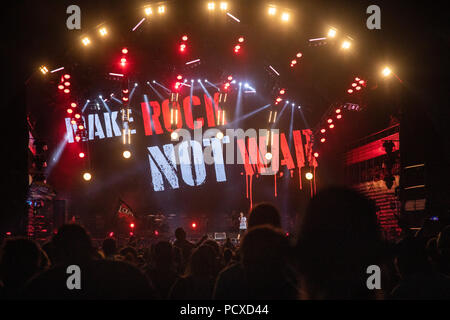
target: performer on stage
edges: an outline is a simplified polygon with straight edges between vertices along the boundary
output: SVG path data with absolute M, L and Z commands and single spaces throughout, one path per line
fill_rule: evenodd
M 240 239 L 241 235 L 242 235 L 246 232 L 247 228 L 247 218 L 245 217 L 243 212 L 240 212 L 239 223 L 239 229 L 238 240 Z

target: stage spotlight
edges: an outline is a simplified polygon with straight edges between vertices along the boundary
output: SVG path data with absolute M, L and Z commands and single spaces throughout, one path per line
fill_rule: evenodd
M 230 81 L 234 78 L 230 75 L 230 77 L 229 75 L 227 79 Z
M 355 81 L 360 81 L 360 78 L 359 77 L 355 77 Z
M 185 34 L 182 38 L 183 41 L 187 41 L 188 40 L 188 36 L 186 35 Z
M 391 73 L 392 72 L 390 68 L 389 67 L 385 67 L 382 71 L 382 75 L 385 77 L 389 76 Z
M 89 38 L 87 37 L 86 37 L 82 39 L 82 42 L 84 46 L 86 46 L 90 44 L 91 42 Z
M 58 89 L 61 90 L 65 89 L 64 88 L 64 86 L 62 85 L 58 85 Z
M 223 133 L 219 131 L 216 135 L 217 140 L 218 139 L 222 139 L 224 137 Z
M 212 11 L 213 10 L 215 9 L 215 3 L 213 2 L 209 2 L 207 5 L 208 10 Z
M 334 127 L 334 124 L 330 124 L 329 127 L 331 129 L 335 128 Z
M 327 130 L 323 128 L 319 131 L 322 133 L 325 133 L 326 131 Z
M 201 79 L 198 79 L 198 83 L 201 83 Z
M 283 95 L 285 93 L 285 89 L 281 89 L 279 93 L 281 95 Z
M 241 84 L 243 83 L 239 82 L 239 86 L 243 85 Z
M 136 226 L 135 225 L 134 223 L 130 223 L 129 227 L 130 225 L 130 229 L 131 227 L 132 229 Z
M 81 117 L 80 114 L 76 113 L 78 114 L 75 114 L 75 118 L 78 119 Z M 69 110 L 71 110 L 70 108 Z
M 351 45 L 352 44 L 348 41 L 344 41 L 341 46 L 342 49 L 349 49 Z
M 242 43 L 243 41 L 244 43 L 244 37 L 240 37 L 238 40 L 238 42 Z
M 265 154 L 265 158 L 268 160 L 271 160 L 272 158 L 272 154 L 269 152 Z
M 76 136 L 75 138 L 76 142 L 78 142 L 82 139 L 81 138 L 80 136 Z
M 66 81 L 65 83 L 64 81 L 64 86 L 70 86 L 70 82 Z
M 63 77 L 66 79 L 70 79 L 71 76 L 69 74 L 65 74 Z
M 319 157 L 319 153 L 317 152 L 316 151 L 313 155 L 315 156 L 313 157 L 317 157 L 315 158 Z
M 72 109 L 68 108 L 67 111 L 68 114 L 70 114 L 74 111 Z
M 321 138 L 320 142 L 323 143 L 327 140 L 325 138 Z
M 297 60 L 295 59 L 291 61 L 291 65 L 293 65 L 297 64 Z
M 185 44 L 181 44 L 180 46 L 180 50 L 179 48 L 180 52 L 184 52 L 186 48 L 186 45 Z
M 194 230 L 197 226 L 197 223 L 195 222 L 194 221 L 191 225 L 191 226 Z
M 337 109 L 334 111 L 338 114 L 341 113 L 341 109 Z
M 77 106 L 78 105 L 74 102 L 72 102 L 71 105 L 72 108 L 76 108 Z
M 127 150 L 123 152 L 123 157 L 127 159 L 131 157 L 131 152 Z
M 165 6 L 164 5 L 160 5 L 158 8 L 158 13 L 160 14 L 164 14 L 165 12 Z
M 220 5 L 220 10 L 224 11 L 228 9 L 228 3 L 226 2 L 221 2 Z
M 108 236 L 109 234 L 109 237 L 113 237 L 114 236 L 114 232 L 109 232 Z
M 106 35 L 107 33 L 107 29 L 106 28 L 103 28 L 99 29 L 99 32 L 102 37 Z
M 64 89 L 64 93 L 67 93 L 65 94 L 70 93 L 70 90 L 68 89 Z
M 340 115 L 339 113 L 337 116 L 337 119 L 341 119 L 342 117 L 341 113 Z
M 330 117 L 327 121 L 328 123 L 332 123 L 333 121 Z
M 157 236 L 159 235 L 159 231 L 158 230 L 154 230 L 154 235 Z
M 281 20 L 284 21 L 288 21 L 290 18 L 290 14 L 286 12 L 284 12 L 281 17 Z
M 269 7 L 268 10 L 268 14 L 273 16 L 274 15 L 276 14 L 277 9 L 274 7 Z
M 151 7 L 146 7 L 144 10 L 144 11 L 147 16 L 152 14 L 153 12 Z
M 48 73 L 48 70 L 46 66 L 41 66 L 40 69 L 41 73 L 44 74 Z
M 123 48 L 122 51 L 123 54 L 127 54 L 128 53 L 128 49 L 127 48 Z
M 76 123 L 76 122 L 73 118 L 71 121 L 72 126 L 73 125 L 77 124 Z
M 352 87 L 356 87 L 357 85 L 357 83 L 352 83 Z
M 361 89 L 360 85 L 359 87 L 358 85 L 355 89 L 358 91 Z
M 307 172 L 305 175 L 306 179 L 308 180 L 312 180 L 313 178 L 313 174 L 311 172 Z
M 88 172 L 87 172 L 83 174 L 83 179 L 86 181 L 90 181 L 92 177 L 90 173 Z
M 352 89 L 348 89 L 347 91 L 349 94 L 353 93 L 353 90 Z
M 84 126 L 83 125 L 79 125 L 78 128 L 79 130 L 83 130 L 84 128 Z
M 174 141 L 178 140 L 179 135 L 178 134 L 178 133 L 174 131 L 174 132 L 171 133 L 171 139 Z
M 193 81 L 195 80 L 191 79 L 191 83 L 195 82 Z
M 364 80 L 360 80 L 359 83 L 360 84 L 364 85 L 365 81 L 364 83 Z
M 85 156 L 86 155 L 82 152 L 79 153 L 79 158 L 84 158 Z
M 337 31 L 334 29 L 330 28 L 328 32 L 328 37 L 333 38 L 336 36 Z
M 249 87 L 248 83 L 245 83 L 244 86 L 244 88 L 248 88 Z
M 298 52 L 300 53 L 297 53 L 296 57 L 299 58 L 303 57 L 302 56 L 302 53 Z

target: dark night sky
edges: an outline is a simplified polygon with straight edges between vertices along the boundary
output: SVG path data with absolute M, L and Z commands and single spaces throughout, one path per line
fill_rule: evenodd
M 9 82 L 3 87 L 6 105 L 11 112 L 12 126 L 5 149 L 23 151 L 18 145 L 23 143 L 26 130 L 24 124 L 26 106 L 38 120 L 39 133 L 51 144 L 55 143 L 54 131 L 49 130 L 62 114 L 53 111 L 53 87 L 36 72 L 40 64 L 71 66 L 84 99 L 104 88 L 100 75 L 110 67 L 114 60 L 114 54 L 125 44 L 135 53 L 139 65 L 138 80 L 148 79 L 149 74 L 164 81 L 178 71 L 169 68 L 180 64 L 179 57 L 174 54 L 177 38 L 186 32 L 192 41 L 192 55 L 201 56 L 205 63 L 191 76 L 213 77 L 223 72 L 230 72 L 255 81 L 256 85 L 265 86 L 265 63 L 276 65 L 282 74 L 281 82 L 288 90 L 291 98 L 309 110 L 304 114 L 313 126 L 332 102 L 345 100 L 345 89 L 356 74 L 367 78 L 371 84 L 378 84 L 378 89 L 368 94 L 366 111 L 354 123 L 350 123 L 342 140 L 351 141 L 387 126 L 390 114 L 398 114 L 399 105 L 403 105 L 410 128 L 423 128 L 422 147 L 416 150 L 418 157 L 433 150 L 432 163 L 449 164 L 449 134 L 446 128 L 449 117 L 447 93 L 449 85 L 448 70 L 449 29 L 444 9 L 439 2 L 377 1 L 278 1 L 279 6 L 291 8 L 298 20 L 286 28 L 268 22 L 262 11 L 265 7 L 263 1 L 247 1 L 234 11 L 242 22 L 238 24 L 208 18 L 204 8 L 205 1 L 172 1 L 167 4 L 170 13 L 164 21 L 151 22 L 133 35 L 129 30 L 140 20 L 142 1 L 17 1 L 9 10 L 4 10 L 3 25 L 6 44 L 2 49 Z M 13 199 L 5 211 L 13 212 L 20 209 L 19 190 L 23 190 L 26 164 L 23 152 L 15 152 L 10 158 L 9 170 L 4 180 L 9 192 L 6 197 Z M 339 30 L 355 39 L 355 44 L 350 54 L 340 55 L 336 47 L 310 48 L 306 46 L 307 39 L 322 36 L 328 25 L 336 26 Z M 114 36 L 107 42 L 85 51 L 79 45 L 79 36 L 85 32 L 91 33 L 101 21 L 113 26 Z M 66 7 L 72 4 L 80 5 L 82 12 L 82 31 L 70 31 L 65 28 Z M 371 3 L 381 6 L 382 30 L 368 30 L 365 25 L 366 9 Z M 388 84 L 382 83 L 377 75 L 384 63 L 391 64 L 403 82 L 403 86 L 391 80 Z M 245 51 L 242 57 L 235 59 L 226 50 L 230 51 L 237 36 L 242 33 L 247 36 Z M 304 57 L 296 71 L 289 70 L 289 62 L 297 51 L 303 51 Z M 30 78 L 26 98 L 24 82 Z

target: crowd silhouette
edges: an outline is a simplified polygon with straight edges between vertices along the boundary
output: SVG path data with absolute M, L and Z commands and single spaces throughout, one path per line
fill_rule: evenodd
M 350 189 L 339 187 L 332 187 L 318 192 L 311 200 L 302 216 L 294 240 L 282 230 L 280 213 L 271 203 L 261 203 L 253 207 L 248 216 L 248 229 L 236 245 L 229 238 L 221 244 L 205 236 L 195 244 L 187 240 L 186 232 L 181 228 L 175 230 L 175 242 L 160 240 L 148 247 L 139 247 L 132 237 L 125 247 L 119 247 L 115 239 L 108 236 L 97 249 L 85 228 L 77 224 L 68 224 L 61 226 L 51 240 L 41 246 L 35 241 L 24 238 L 9 238 L 3 242 L 0 254 L 0 298 L 5 299 L 122 299 L 201 300 L 295 300 L 362 299 L 450 299 L 450 226 L 443 227 L 436 235 L 422 232 L 406 235 L 397 243 L 388 243 L 383 237 L 377 220 L 376 209 L 370 200 Z M 81 271 L 81 290 L 68 290 L 66 268 L 71 265 L 78 265 Z M 381 285 L 377 288 L 368 288 L 368 266 L 377 266 L 381 271 Z

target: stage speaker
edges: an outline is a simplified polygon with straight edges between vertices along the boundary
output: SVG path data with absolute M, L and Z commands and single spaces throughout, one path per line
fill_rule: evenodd
M 53 229 L 57 229 L 61 226 L 66 222 L 66 200 L 54 200 L 53 205 Z

